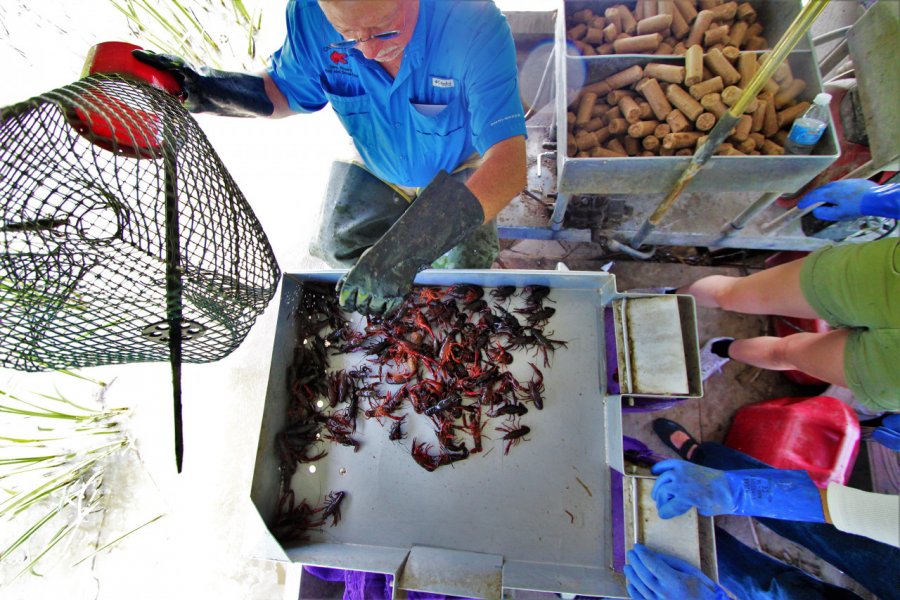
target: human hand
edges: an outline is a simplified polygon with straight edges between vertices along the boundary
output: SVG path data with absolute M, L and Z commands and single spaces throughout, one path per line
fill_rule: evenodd
M 797 208 L 804 209 L 814 204 L 825 203 L 825 205 L 815 208 L 812 213 L 817 218 L 831 221 L 853 219 L 864 215 L 861 205 L 866 191 L 878 186 L 873 182 L 863 179 L 847 179 L 828 183 L 809 192 L 798 202 Z
M 344 310 L 379 314 L 390 313 L 401 305 L 404 297 L 411 289 L 416 274 L 454 246 L 483 223 L 484 213 L 478 200 L 464 184 L 441 171 L 379 241 L 361 255 L 356 264 L 339 283 L 340 290 L 339 301 Z
M 152 51 L 142 50 L 132 50 L 132 56 L 139 61 L 159 70 L 167 72 L 173 75 L 182 88 L 189 87 L 199 76 L 196 70 L 187 63 L 183 58 L 173 55 L 158 53 Z
M 726 600 L 728 597 L 722 589 L 698 569 L 683 560 L 666 554 L 654 552 L 642 544 L 635 544 L 634 549 L 627 553 L 628 564 L 623 568 L 627 581 L 627 589 L 632 598 L 638 600 L 662 600 L 672 598 L 683 600 Z
M 813 522 L 825 522 L 824 512 L 819 491 L 806 471 L 768 468 L 721 471 L 704 467 L 678 459 L 670 459 L 654 465 L 652 472 L 659 476 L 651 493 L 661 518 L 671 518 L 682 514 L 695 505 L 702 516 L 731 514 Z
M 700 466 L 681 459 L 669 459 L 656 464 L 651 469 L 652 473 L 659 476 L 650 495 L 657 504 L 659 516 L 664 519 L 673 518 L 685 513 L 693 507 L 697 507 L 699 513 L 704 516 L 731 514 L 738 509 L 728 481 L 725 472 Z
M 884 446 L 895 451 L 900 451 L 900 414 L 894 414 L 883 419 L 882 424 L 873 431 L 872 435 L 872 439 Z
M 226 72 L 204 67 L 194 68 L 181 57 L 142 50 L 133 50 L 132 55 L 138 60 L 153 67 L 171 73 L 182 88 L 182 102 L 185 108 L 193 113 L 208 112 L 226 116 L 248 117 L 253 116 L 271 116 L 274 111 L 274 106 L 265 89 L 265 84 L 262 77 L 241 73 Z
M 356 311 L 365 314 L 383 315 L 391 313 L 401 305 L 404 297 L 410 290 L 418 268 L 405 269 L 403 263 L 393 264 L 385 262 L 384 258 L 391 258 L 391 254 L 380 251 L 376 244 L 361 255 L 357 262 L 338 283 L 340 305 L 342 309 L 348 312 Z

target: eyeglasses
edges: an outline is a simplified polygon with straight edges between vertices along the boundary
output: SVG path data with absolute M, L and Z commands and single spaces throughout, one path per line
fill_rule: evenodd
M 394 30 L 376 34 L 375 34 L 367 38 L 361 39 L 348 39 L 328 44 L 330 48 L 339 49 L 350 49 L 360 44 L 375 40 L 382 41 L 393 39 L 400 35 L 400 30 Z

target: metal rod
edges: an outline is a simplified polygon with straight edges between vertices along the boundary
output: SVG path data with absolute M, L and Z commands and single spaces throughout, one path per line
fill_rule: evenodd
M 736 216 L 721 229 L 722 237 L 725 238 L 744 228 L 746 224 L 774 203 L 781 194 L 778 192 L 769 192 L 761 196 L 752 204 Z
M 711 157 L 719 143 L 725 138 L 751 101 L 756 97 L 762 87 L 806 33 L 811 25 L 827 5 L 829 0 L 811 0 L 802 9 L 758 70 L 737 101 L 719 121 L 710 133 L 706 142 L 698 147 L 690 163 L 673 188 L 631 240 L 632 247 L 638 248 L 650 232 L 658 225 L 693 178 Z
M 823 44 L 843 36 L 852 29 L 852 25 L 842 27 L 812 38 L 812 44 L 815 46 Z
M 569 194 L 558 194 L 550 222 L 551 230 L 559 230 L 561 229 L 569 201 Z
M 183 436 L 181 372 L 182 360 L 182 286 L 178 197 L 176 151 L 176 142 L 168 127 L 163 144 L 164 151 L 163 162 L 165 196 L 166 254 L 166 314 L 169 331 L 169 350 L 172 375 L 174 427 L 174 446 L 177 472 L 181 474 L 183 458 Z
M 819 71 L 823 76 L 829 73 L 849 57 L 849 42 L 845 39 L 839 42 L 819 63 Z
M 815 209 L 824 204 L 824 202 L 818 202 L 820 203 L 815 203 L 804 209 L 799 209 L 795 206 L 770 221 L 765 223 L 760 226 L 760 229 L 764 231 L 768 231 L 779 228 L 786 224 L 801 218 Z

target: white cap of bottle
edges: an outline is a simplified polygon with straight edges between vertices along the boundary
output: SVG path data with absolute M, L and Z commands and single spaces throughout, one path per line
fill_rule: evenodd
M 829 106 L 832 99 L 831 94 L 825 93 L 820 93 L 815 96 L 814 100 L 814 104 L 824 106 Z

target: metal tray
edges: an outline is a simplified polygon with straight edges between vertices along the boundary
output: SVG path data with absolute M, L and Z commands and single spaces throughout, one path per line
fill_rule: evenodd
M 532 429 L 529 439 L 504 456 L 498 434 L 486 431 L 494 440 L 485 440 L 485 452 L 429 474 L 409 457 L 409 439 L 402 446 L 389 440 L 376 422 L 360 421 L 362 448 L 358 453 L 330 444 L 328 456 L 317 462 L 315 474 L 302 466 L 292 481 L 296 495 L 318 502 L 331 490 L 348 491 L 340 525 L 311 533 L 309 542 L 283 547 L 284 559 L 307 564 L 385 573 L 397 576 L 398 587 L 459 595 L 499 597 L 501 587 L 613 597 L 625 596 L 622 576 L 613 570 L 608 455 L 621 459 L 621 433 L 607 438 L 607 420 L 620 433 L 620 396 L 604 398 L 605 379 L 602 307 L 617 296 L 613 276 L 603 273 L 536 271 L 424 271 L 416 283 L 438 286 L 464 281 L 485 286 L 537 284 L 551 285 L 557 311 L 548 326 L 557 339 L 568 340 L 568 349 L 557 349 L 551 368 L 545 370 L 545 408 L 522 418 Z M 295 342 L 293 313 L 300 280 L 337 281 L 342 271 L 285 275 L 251 496 L 264 521 L 271 525 L 278 496 L 278 460 L 273 450 L 273 438 L 283 425 L 286 400 L 286 373 Z M 510 370 L 527 378 L 529 357 L 517 356 Z
M 757 13 L 759 22 L 764 25 L 763 34 L 770 46 L 774 46 L 777 41 L 787 29 L 800 10 L 801 2 L 793 0 L 743 0 L 739 3 L 746 1 L 753 6 Z M 563 0 L 563 10 L 557 14 L 564 14 L 567 20 L 572 13 L 590 7 L 596 15 L 603 15 L 606 9 L 614 6 L 623 4 L 633 11 L 636 4 L 635 0 L 626 1 L 612 0 Z M 630 54 L 601 55 L 582 57 L 569 47 L 567 54 L 572 57 L 590 61 L 600 60 L 612 56 L 647 56 Z M 802 51 L 809 51 L 812 47 L 810 36 L 805 36 L 795 49 Z M 567 28 L 564 21 L 563 35 Z
M 267 558 L 313 565 L 394 575 L 396 595 L 399 589 L 484 598 L 500 598 L 503 589 L 544 591 L 608 597 L 625 597 L 624 578 L 614 569 L 612 506 L 611 469 L 624 473 L 620 395 L 607 395 L 605 307 L 626 298 L 637 302 L 654 296 L 618 294 L 614 276 L 601 272 L 539 271 L 428 271 L 418 274 L 416 284 L 446 286 L 460 281 L 485 286 L 541 284 L 550 286 L 557 311 L 547 326 L 555 339 L 567 340 L 569 347 L 556 350 L 551 368 L 544 369 L 545 410 L 532 410 L 522 420 L 533 430 L 528 439 L 504 456 L 500 435 L 490 430 L 501 423 L 489 422 L 483 453 L 428 474 L 409 457 L 409 438 L 401 444 L 390 442 L 379 424 L 361 419 L 358 430 L 363 446 L 357 454 L 344 446 L 328 445 L 328 456 L 315 463 L 315 473 L 302 464 L 291 484 L 297 496 L 318 504 L 330 490 L 347 491 L 341 524 L 310 533 L 309 541 L 281 547 L 266 533 L 278 550 Z M 286 375 L 296 341 L 294 316 L 299 286 L 302 281 L 336 282 L 344 271 L 284 275 L 270 374 L 250 498 L 268 527 L 273 521 L 279 490 L 278 460 L 274 451 L 274 437 L 283 427 L 287 399 Z M 678 297 L 691 381 L 695 381 L 696 326 L 691 299 Z M 521 378 L 529 378 L 531 357 L 518 354 L 509 369 Z M 690 546 L 698 543 L 698 532 L 689 525 L 679 535 Z
M 794 156 L 714 156 L 693 179 L 686 190 L 690 192 L 745 192 L 750 191 L 790 193 L 800 189 L 839 157 L 839 148 L 833 126 L 829 126 L 814 155 Z M 691 161 L 690 157 L 570 158 L 562 150 L 557 153 L 557 186 L 559 194 L 642 193 L 665 193 L 671 189 Z M 556 35 L 556 63 L 557 90 L 566 90 L 566 94 L 558 93 L 556 99 L 557 124 L 565 124 L 568 106 L 576 97 L 579 86 L 568 82 L 573 78 L 583 79 L 586 84 L 597 81 L 635 64 L 645 65 L 651 62 L 683 64 L 683 58 L 648 55 L 611 55 L 591 57 L 575 57 L 566 53 L 564 13 L 572 6 L 592 3 L 563 1 L 563 9 L 558 13 Z M 809 82 L 800 99 L 810 100 L 823 89 L 813 51 L 794 51 L 788 59 L 794 75 Z M 766 21 L 766 31 L 779 34 L 785 30 L 799 7 L 799 2 L 755 3 L 762 18 L 763 10 L 771 11 L 772 21 Z M 558 130 L 557 139 L 565 139 L 564 130 Z M 778 38 L 772 36 L 769 41 L 774 45 Z M 807 35 L 805 46 L 810 47 Z

